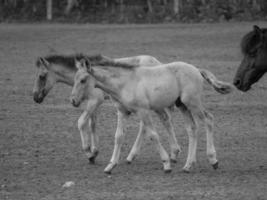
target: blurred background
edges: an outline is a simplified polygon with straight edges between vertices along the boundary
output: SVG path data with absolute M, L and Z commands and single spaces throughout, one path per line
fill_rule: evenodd
M 30 22 L 50 20 L 58 22 L 97 23 L 159 23 L 182 22 L 212 22 L 249 20 L 266 20 L 267 12 L 267 0 L 63 0 L 59 1 L 53 0 L 0 0 L 0 21 L 5 22 L 15 21 L 26 22 Z

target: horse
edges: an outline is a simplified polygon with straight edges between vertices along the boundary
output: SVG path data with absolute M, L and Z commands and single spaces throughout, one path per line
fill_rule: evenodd
M 74 85 L 78 92 L 76 92 L 70 97 L 72 105 L 77 108 L 81 103 L 81 102 L 85 100 L 89 100 L 90 104 L 90 112 L 94 113 L 97 108 L 98 97 L 94 85 L 95 79 L 91 77 L 91 78 L 87 79 L 87 77 L 83 78 L 83 74 L 78 78 L 74 79 L 79 79 L 82 84 L 79 84 L 78 87 Z M 119 129 L 117 128 L 115 135 L 115 141 L 114 148 L 110 162 L 104 170 L 105 173 L 110 174 L 112 170 L 117 164 L 119 160 L 121 149 L 122 142 L 120 138 L 124 135 L 123 128 L 124 124 L 125 124 L 123 120 L 128 118 L 132 112 L 125 112 L 120 109 L 121 106 L 119 102 L 113 100 L 113 104 L 114 104 L 118 111 L 118 119 L 124 119 L 117 122 L 117 126 L 121 128 Z M 170 126 L 168 133 L 168 139 L 170 146 L 171 153 L 170 151 L 171 162 L 176 163 L 178 154 L 181 152 L 181 148 L 176 139 L 174 130 L 170 123 L 171 119 L 170 110 L 173 110 L 173 107 L 171 107 L 164 110 L 167 119 L 163 123 L 164 126 Z M 142 141 L 140 137 L 141 133 L 144 127 L 141 121 L 140 126 L 137 138 L 126 160 L 128 164 L 131 164 L 132 162 L 140 152 L 140 146 Z M 90 61 L 94 61 L 100 62 L 107 61 L 105 57 L 101 55 L 97 55 L 89 57 Z M 117 58 L 116 62 L 129 64 L 129 62 L 122 62 L 122 59 L 118 60 Z M 149 63 L 145 66 L 153 67 L 156 66 Z M 136 65 L 141 66 L 138 62 L 130 62 Z M 78 55 L 76 59 L 80 57 L 82 55 Z M 79 76 L 77 72 L 75 77 Z
M 42 103 L 46 96 L 56 83 L 60 82 L 68 85 L 73 87 L 74 81 L 74 76 L 77 70 L 75 66 L 75 58 L 78 56 L 76 55 L 50 55 L 45 57 L 41 57 L 37 59 L 36 63 L 37 71 L 35 78 L 33 90 L 33 98 L 36 103 Z M 96 125 L 95 127 L 96 119 L 96 112 L 98 107 L 103 103 L 105 96 L 102 91 L 96 88 L 91 89 L 94 93 L 94 102 L 91 100 L 89 100 L 86 107 L 81 115 L 78 120 L 78 128 L 80 132 L 81 140 L 82 144 L 82 148 L 90 163 L 94 163 L 99 151 L 98 148 L 99 138 L 96 132 Z M 130 63 L 138 65 L 146 64 L 151 66 L 161 64 L 157 59 L 151 56 L 145 55 L 141 55 L 137 56 L 113 59 L 114 61 L 125 63 Z M 122 126 L 123 116 L 120 112 L 118 114 L 117 132 L 122 132 Z M 112 59 L 101 55 L 101 60 L 110 60 Z M 90 128 L 91 136 L 91 146 L 89 143 L 89 137 L 88 132 Z M 100 57 L 95 56 L 95 59 L 99 59 Z M 94 108 L 94 112 L 91 112 L 93 106 Z
M 160 141 L 160 137 L 154 128 L 150 113 L 152 110 L 156 113 L 170 135 L 173 133 L 173 126 L 168 113 L 165 109 L 176 105 L 181 111 L 184 117 L 186 128 L 189 138 L 188 156 L 182 171 L 189 172 L 192 164 L 196 162 L 197 135 L 198 127 L 198 121 L 204 122 L 206 130 L 207 142 L 207 156 L 210 163 L 215 170 L 219 167 L 213 140 L 213 116 L 203 108 L 201 101 L 203 79 L 213 86 L 218 93 L 225 94 L 230 93 L 232 89 L 231 85 L 216 78 L 214 74 L 205 69 L 198 69 L 194 66 L 183 62 L 175 62 L 167 64 L 163 64 L 152 67 L 143 66 L 121 63 L 114 61 L 108 61 L 92 62 L 90 57 L 85 56 L 81 59 L 77 57 L 76 66 L 78 70 L 75 76 L 73 89 L 71 95 L 71 101 L 81 101 L 81 97 L 87 92 L 90 97 L 91 88 L 95 87 L 101 89 L 112 97 L 119 105 L 118 109 L 123 113 L 135 113 L 139 116 L 143 130 L 139 132 L 137 137 L 139 142 L 135 153 L 139 151 L 141 147 L 141 142 L 146 134 L 155 144 L 156 148 L 160 155 L 163 165 L 164 172 L 171 172 L 171 162 L 169 156 Z M 117 165 L 120 149 L 119 149 L 115 160 L 111 160 L 107 168 L 110 170 Z M 124 134 L 116 135 L 116 137 L 120 148 L 124 140 Z M 90 81 L 95 79 L 97 81 Z
M 255 83 L 260 80 L 260 79 L 267 71 L 267 29 L 258 27 L 259 26 L 254 25 L 253 30 L 248 33 L 242 38 L 241 43 L 241 48 L 243 55 L 243 59 L 239 67 L 236 72 L 233 82 L 236 88 L 244 92 L 250 90 L 251 86 Z

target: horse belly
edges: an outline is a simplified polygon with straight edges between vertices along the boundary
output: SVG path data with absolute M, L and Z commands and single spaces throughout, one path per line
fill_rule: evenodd
M 175 79 L 171 77 L 167 77 L 167 79 L 159 79 L 149 86 L 148 86 L 146 91 L 148 98 L 150 108 L 155 109 L 161 109 L 173 105 L 174 103 L 177 99 L 179 95 L 179 88 L 176 79 Z

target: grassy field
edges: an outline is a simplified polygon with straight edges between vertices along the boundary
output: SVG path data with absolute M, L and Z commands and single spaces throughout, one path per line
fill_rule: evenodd
M 79 133 L 75 125 L 82 109 L 72 108 L 68 101 L 71 88 L 59 83 L 40 106 L 33 102 L 32 90 L 35 73 L 35 61 L 37 57 L 53 53 L 66 54 L 83 52 L 89 54 L 101 53 L 111 57 L 121 57 L 142 54 L 153 55 L 163 62 L 182 60 L 212 71 L 220 79 L 231 82 L 242 57 L 238 46 L 243 35 L 252 29 L 253 24 L 267 27 L 266 21 L 252 23 L 145 25 L 56 25 L 18 25 L 0 24 L 0 93 L 0 122 L 1 128 L 0 137 L 0 200 L 35 200 L 110 199 L 122 200 L 129 199 L 162 199 L 166 200 L 181 199 L 223 199 L 262 200 L 267 198 L 267 88 L 267 75 L 248 93 L 244 94 L 236 91 L 226 97 L 218 94 L 206 83 L 203 98 L 205 106 L 215 117 L 215 144 L 220 164 L 218 171 L 214 171 L 208 163 L 206 157 L 205 133 L 202 128 L 199 134 L 198 153 L 198 163 L 189 174 L 183 173 L 181 169 L 185 162 L 187 152 L 188 138 L 183 126 L 183 121 L 178 110 L 172 113 L 178 140 L 182 146 L 183 151 L 177 164 L 173 165 L 172 174 L 164 174 L 159 156 L 150 141 L 145 140 L 141 154 L 131 165 L 127 165 L 125 160 L 138 130 L 138 121 L 136 116 L 131 116 L 127 123 L 126 136 L 120 163 L 110 177 L 102 173 L 111 156 L 116 125 L 116 111 L 109 101 L 102 105 L 98 113 L 97 132 L 100 136 L 100 152 L 95 165 L 90 165 L 82 151 Z M 155 116 L 154 118 L 157 129 L 161 136 L 164 146 L 168 149 L 165 131 Z M 67 181 L 74 181 L 75 185 L 68 188 L 61 187 Z

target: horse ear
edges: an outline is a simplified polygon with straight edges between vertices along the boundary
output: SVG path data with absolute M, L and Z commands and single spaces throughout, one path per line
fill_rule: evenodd
M 37 65 L 43 67 L 48 68 L 46 67 L 50 64 L 49 63 L 45 58 L 41 57 L 40 56 L 37 60 Z
M 83 68 L 81 60 L 80 61 L 76 59 L 75 60 L 75 65 L 78 70 L 79 70 Z
M 261 33 L 261 30 L 259 26 L 255 25 L 253 27 L 254 31 L 260 31 Z
M 256 25 L 254 25 L 253 28 L 254 32 L 257 34 L 261 35 L 262 33 L 262 31 L 260 27 Z
M 92 72 L 92 69 L 90 61 L 88 59 L 84 59 L 84 65 L 86 68 L 88 73 L 89 71 L 89 73 Z

